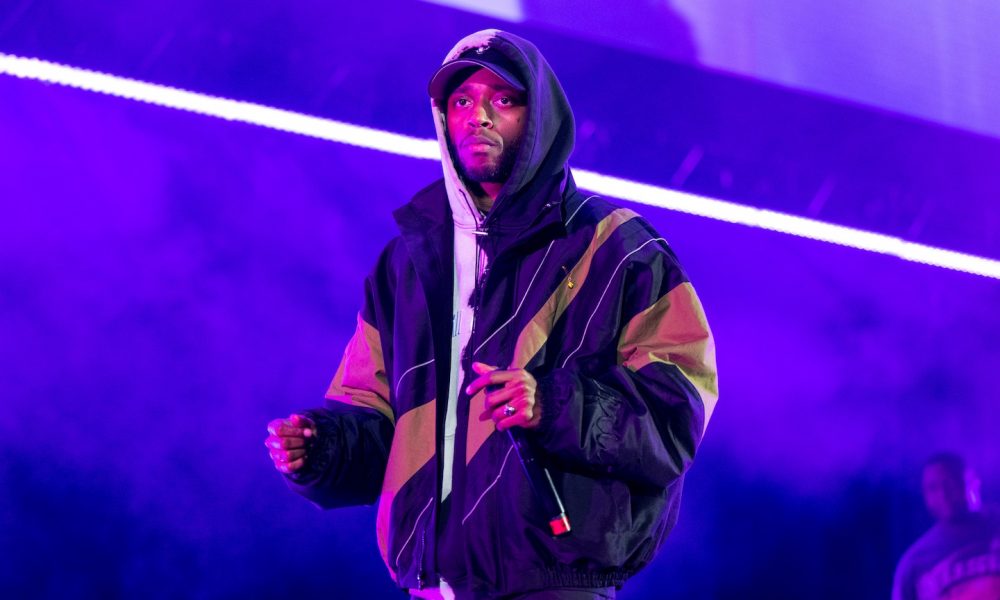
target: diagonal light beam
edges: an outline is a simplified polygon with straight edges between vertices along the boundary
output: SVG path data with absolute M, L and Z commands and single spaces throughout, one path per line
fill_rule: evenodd
M 422 139 L 252 103 L 217 97 L 66 66 L 37 59 L 19 57 L 0 53 L 0 74 L 52 83 L 186 111 L 418 159 L 440 160 L 440 149 L 437 140 Z M 911 242 L 896 237 L 669 189 L 583 170 L 573 170 L 581 188 L 612 197 L 721 221 L 744 225 L 897 257 L 906 260 L 1000 280 L 1000 261 L 984 257 Z
M 0 53 L 0 74 L 52 83 L 233 121 L 246 123 L 307 136 L 415 158 L 439 160 L 440 156 L 437 142 L 345 123 L 252 103 L 217 97 L 61 65 L 36 59 L 23 58 Z

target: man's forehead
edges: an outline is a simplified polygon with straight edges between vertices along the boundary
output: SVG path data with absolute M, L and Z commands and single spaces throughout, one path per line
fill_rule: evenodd
M 940 462 L 932 462 L 925 466 L 922 474 L 924 482 L 935 482 L 943 480 L 947 480 L 961 482 L 965 479 L 967 469 Z

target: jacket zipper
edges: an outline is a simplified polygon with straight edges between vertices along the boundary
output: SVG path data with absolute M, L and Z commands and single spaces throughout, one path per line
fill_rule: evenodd
M 477 223 L 476 229 L 472 232 L 477 236 L 475 263 L 475 280 L 472 298 L 472 319 L 470 337 L 463 352 L 463 362 L 471 359 L 471 350 L 475 336 L 477 317 L 480 304 L 480 296 L 483 283 L 489 270 L 489 266 L 483 266 L 483 256 L 485 252 L 481 245 L 481 241 L 486 239 L 488 235 L 484 219 L 482 223 Z M 427 524 L 431 521 L 428 519 L 421 531 L 420 549 L 418 561 L 417 585 L 419 589 L 423 589 L 427 583 L 425 577 L 426 573 L 424 561 L 425 557 Z M 477 210 L 473 204 L 470 210 Z M 467 203 L 469 197 L 465 196 Z
M 425 526 L 422 528 L 421 535 L 421 547 L 418 560 L 417 588 L 421 590 L 425 588 L 426 582 L 424 577 L 426 572 L 424 566 L 425 550 L 426 546 L 425 542 L 426 538 L 426 533 L 427 527 L 425 522 Z

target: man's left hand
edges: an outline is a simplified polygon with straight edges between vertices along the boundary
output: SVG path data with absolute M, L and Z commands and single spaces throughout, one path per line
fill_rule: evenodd
M 502 431 L 515 426 L 530 428 L 537 427 L 541 419 L 541 406 L 537 392 L 537 382 L 531 373 L 523 369 L 512 369 L 504 370 L 475 361 L 471 367 L 479 376 L 466 388 L 466 392 L 471 398 L 481 389 L 485 389 L 485 410 L 478 416 L 481 421 L 491 419 L 495 422 L 497 430 Z

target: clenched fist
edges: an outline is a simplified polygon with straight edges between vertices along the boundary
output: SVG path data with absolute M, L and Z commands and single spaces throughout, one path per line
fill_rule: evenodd
M 286 419 L 276 419 L 270 422 L 267 427 L 269 434 L 265 440 L 265 444 L 276 469 L 285 474 L 292 473 L 302 468 L 306 460 L 306 439 L 316 437 L 316 426 L 309 418 L 298 414 L 292 414 Z
M 523 369 L 501 369 L 482 363 L 476 362 L 471 366 L 478 377 L 466 387 L 466 393 L 472 396 L 485 387 L 484 411 L 478 416 L 481 421 L 492 419 L 495 423 L 497 430 L 502 431 L 511 427 L 536 428 L 540 422 L 542 409 L 535 379 L 530 372 Z

